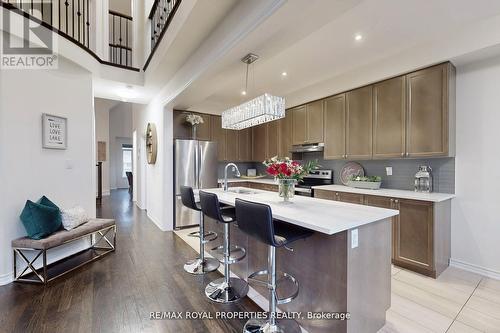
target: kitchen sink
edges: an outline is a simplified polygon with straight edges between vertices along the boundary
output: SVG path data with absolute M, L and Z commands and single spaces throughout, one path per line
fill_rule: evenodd
M 228 189 L 228 192 L 231 192 L 239 194 L 257 194 L 258 192 L 254 190 L 248 189 L 247 188 L 233 187 Z

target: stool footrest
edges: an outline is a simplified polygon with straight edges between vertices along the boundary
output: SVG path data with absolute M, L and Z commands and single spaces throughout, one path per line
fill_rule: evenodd
M 231 245 L 229 249 L 229 259 L 227 262 L 229 264 L 233 264 L 240 261 L 246 257 L 246 250 L 242 247 L 237 246 L 235 245 Z M 222 245 L 211 249 L 214 251 L 213 256 L 223 264 L 227 263 L 226 262 L 225 258 L 224 257 L 224 248 Z
M 284 272 L 277 272 L 276 288 L 275 295 L 278 305 L 286 304 L 290 302 L 298 296 L 299 290 L 299 283 L 294 276 Z M 266 276 L 268 279 L 268 270 L 262 270 L 253 273 L 250 275 L 248 277 L 249 282 L 253 282 L 265 285 L 268 289 L 272 288 L 268 280 L 264 281 L 257 278 L 260 276 Z M 278 289 L 282 284 L 287 282 L 293 284 L 293 290 L 288 294 L 283 297 L 279 297 L 283 295 L 278 295 Z
M 218 238 L 217 232 L 209 231 L 204 234 L 204 238 L 202 242 L 204 244 L 205 244 Z M 200 238 L 200 233 L 199 231 L 195 231 L 190 233 L 187 235 L 190 237 Z

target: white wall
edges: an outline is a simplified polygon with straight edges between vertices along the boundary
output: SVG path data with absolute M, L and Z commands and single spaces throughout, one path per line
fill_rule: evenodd
M 500 166 L 500 156 L 499 151 L 500 133 L 499 129 L 500 119 L 500 96 L 499 92 L 500 82 L 500 58 L 496 58 L 463 66 L 457 68 L 457 107 L 456 188 L 457 198 L 452 201 L 452 264 L 495 277 L 500 279 L 500 220 L 499 216 L 500 182 L 499 178 Z
M 100 140 L 106 143 L 106 161 L 103 161 L 102 168 L 102 189 L 103 195 L 110 195 L 110 151 L 109 128 L 109 104 L 105 102 L 101 99 L 95 99 L 94 105 L 95 109 L 95 118 L 96 146 L 95 150 L 97 159 L 97 144 Z
M 149 105 L 138 105 L 134 104 L 133 108 L 134 112 L 134 130 L 138 132 L 137 163 L 137 205 L 141 208 L 147 210 L 147 215 L 160 229 L 164 231 L 173 229 L 173 166 L 172 162 L 173 152 L 173 142 L 172 109 L 162 106 L 157 100 L 153 100 Z M 145 148 L 145 134 L 147 125 L 150 121 L 156 125 L 158 137 L 158 154 L 156 164 L 147 164 Z
M 27 199 L 36 200 L 44 194 L 61 207 L 70 207 L 77 204 L 83 206 L 90 216 L 95 216 L 95 168 L 93 99 L 91 73 L 60 58 L 58 70 L 18 70 L 0 71 L 0 230 L 0 284 L 10 282 L 12 275 L 12 262 L 11 239 L 27 235 L 19 217 Z M 55 150 L 43 149 L 41 140 L 42 136 L 41 120 L 42 112 L 68 117 L 68 150 Z M 80 243 L 49 253 L 49 262 L 81 249 L 84 244 Z
M 110 148 L 110 183 L 111 189 L 124 188 L 128 188 L 128 182 L 126 177 L 123 177 L 122 148 L 122 144 L 132 144 L 132 130 L 133 126 L 132 105 L 131 103 L 120 103 L 109 110 L 109 126 Z

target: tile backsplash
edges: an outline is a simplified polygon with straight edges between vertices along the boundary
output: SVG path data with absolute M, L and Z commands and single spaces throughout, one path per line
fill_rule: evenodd
M 429 159 L 405 159 L 383 160 L 374 160 L 356 161 L 363 166 L 366 175 L 373 176 L 382 176 L 382 187 L 391 189 L 414 190 L 414 177 L 420 165 L 431 165 L 434 185 L 434 192 L 451 193 L 455 193 L 455 158 L 431 158 Z M 317 152 L 315 153 L 308 153 L 303 155 L 303 161 L 312 160 L 317 159 L 322 168 L 334 170 L 334 180 L 335 184 L 341 184 L 339 177 L 340 172 L 342 168 L 347 161 L 343 160 L 323 160 L 323 152 Z M 256 167 L 259 173 L 265 173 L 265 169 L 263 165 L 259 163 L 254 163 L 251 167 Z M 393 176 L 387 176 L 385 167 L 392 167 Z

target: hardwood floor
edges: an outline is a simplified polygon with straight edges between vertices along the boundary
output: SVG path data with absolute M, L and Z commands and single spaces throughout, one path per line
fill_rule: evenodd
M 112 193 L 111 197 L 104 197 L 102 207 L 98 212 L 98 216 L 116 219 L 118 231 L 116 252 L 81 268 L 45 286 L 15 283 L 0 287 L 0 332 L 132 332 L 241 332 L 245 320 L 150 320 L 150 311 L 208 311 L 212 313 L 219 311 L 259 311 L 258 307 L 251 301 L 247 299 L 238 304 L 226 306 L 211 303 L 204 297 L 204 287 L 208 282 L 221 276 L 217 271 L 204 277 L 187 275 L 183 270 L 184 261 L 196 257 L 195 251 L 176 235 L 172 232 L 162 232 L 130 201 L 128 192 L 120 190 Z

